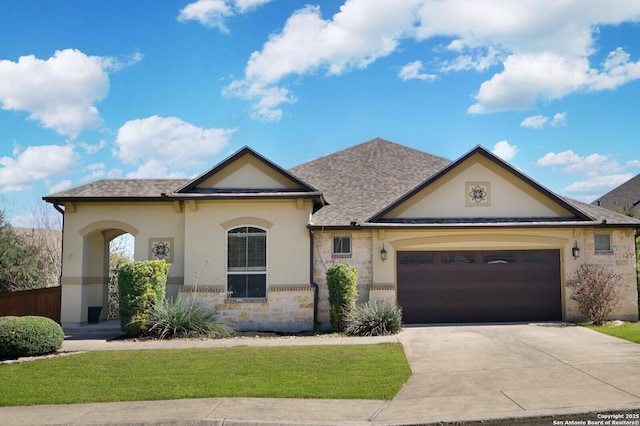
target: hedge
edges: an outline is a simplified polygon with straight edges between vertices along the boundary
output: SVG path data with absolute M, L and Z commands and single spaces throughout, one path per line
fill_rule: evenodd
M 22 357 L 43 355 L 56 352 L 61 348 L 64 337 L 64 333 L 60 325 L 51 319 L 46 317 L 38 316 L 9 316 L 5 317 L 0 317 L 0 359 L 13 359 Z
M 164 260 L 150 260 L 123 264 L 118 268 L 119 312 L 122 330 L 130 337 L 140 336 L 146 332 L 148 327 L 147 321 L 154 304 L 162 301 L 165 295 L 168 273 L 170 265 Z

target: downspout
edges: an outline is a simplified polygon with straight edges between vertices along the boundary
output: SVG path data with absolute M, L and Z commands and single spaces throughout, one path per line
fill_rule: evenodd
M 313 319 L 313 330 L 315 331 L 317 327 L 318 297 L 319 292 L 319 288 L 318 284 L 314 282 L 314 234 L 313 230 L 309 229 L 310 251 L 310 284 L 314 289 Z

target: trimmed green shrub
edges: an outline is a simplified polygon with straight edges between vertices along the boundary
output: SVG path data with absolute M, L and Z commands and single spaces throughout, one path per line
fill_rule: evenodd
M 573 273 L 567 285 L 573 289 L 573 294 L 569 297 L 577 302 L 580 312 L 596 325 L 602 325 L 620 302 L 617 295 L 617 287 L 622 277 L 608 268 L 595 265 L 583 264 Z
M 154 305 L 146 320 L 147 330 L 144 335 L 154 336 L 160 339 L 170 338 L 199 337 L 220 338 L 233 336 L 235 332 L 232 328 L 218 321 L 216 309 L 200 303 L 193 297 L 179 295 L 176 299 L 167 299 Z
M 60 325 L 51 319 L 46 317 L 38 316 L 22 316 L 20 317 L 10 316 L 0 318 L 0 359 L 13 359 L 21 357 L 45 355 L 56 352 L 61 348 L 64 337 L 64 333 Z
M 330 312 L 330 319 L 333 329 L 337 331 L 343 331 L 344 327 L 342 321 L 343 316 L 350 311 L 354 307 L 358 296 L 357 283 L 357 267 L 344 264 L 336 264 L 327 269 L 327 282 L 329 294 Z
M 170 265 L 164 259 L 125 263 L 118 267 L 119 313 L 122 330 L 130 337 L 142 336 L 148 329 L 147 322 L 150 312 L 156 303 L 161 302 L 164 298 Z
M 399 306 L 386 303 L 379 304 L 367 302 L 361 305 L 358 305 L 344 315 L 343 321 L 345 334 L 353 336 L 377 336 L 397 334 L 402 328 L 402 311 Z

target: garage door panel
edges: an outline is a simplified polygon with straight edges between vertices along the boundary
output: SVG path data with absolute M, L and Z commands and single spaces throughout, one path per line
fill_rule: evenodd
M 460 256 L 453 252 L 440 253 L 434 252 L 402 252 L 398 254 L 398 301 L 403 309 L 405 323 L 529 321 L 534 320 L 561 320 L 559 251 L 542 251 L 482 252 L 462 252 Z M 473 263 L 449 263 L 452 259 L 463 260 L 475 259 Z M 435 260 L 431 263 L 421 261 L 421 256 Z M 484 263 L 488 259 L 493 262 L 497 260 L 500 263 Z

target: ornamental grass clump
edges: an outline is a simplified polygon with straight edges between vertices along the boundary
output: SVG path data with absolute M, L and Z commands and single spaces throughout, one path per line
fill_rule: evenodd
M 60 325 L 49 318 L 40 316 L 10 316 L 8 317 L 0 317 L 0 359 L 14 359 L 23 357 L 44 355 L 57 352 L 61 348 L 64 337 L 64 333 Z
M 379 336 L 396 334 L 402 330 L 402 311 L 399 306 L 386 303 L 379 304 L 366 302 L 364 304 L 355 306 L 352 310 L 346 313 L 343 320 L 345 326 L 344 331 L 347 335 L 354 336 Z
M 198 302 L 194 296 L 188 296 L 178 295 L 175 299 L 171 298 L 155 304 L 146 319 L 146 328 L 145 335 L 161 339 L 176 338 L 194 338 L 198 337 L 221 338 L 233 336 L 235 332 L 232 328 L 219 322 L 216 309 Z
M 570 299 L 577 301 L 580 312 L 587 317 L 589 321 L 596 325 L 602 325 L 609 317 L 613 310 L 617 308 L 620 302 L 617 293 L 617 287 L 621 279 L 621 276 L 613 272 L 610 268 L 593 265 L 583 264 L 573 274 L 568 282 L 568 286 L 574 289 Z

